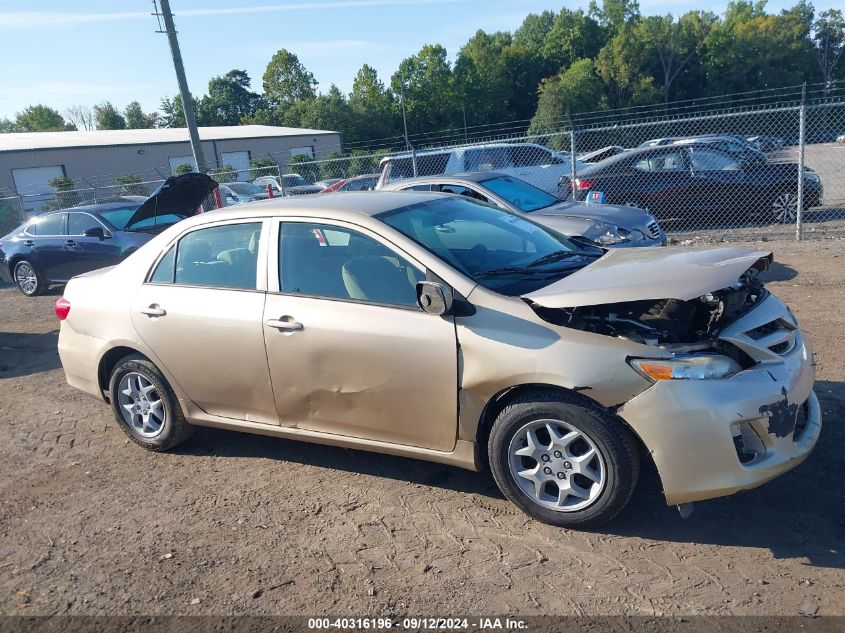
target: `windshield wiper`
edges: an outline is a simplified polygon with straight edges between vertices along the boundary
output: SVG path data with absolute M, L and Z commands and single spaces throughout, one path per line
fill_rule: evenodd
M 596 257 L 596 254 L 584 251 L 575 251 L 559 250 L 545 255 L 533 261 L 526 266 L 529 268 L 533 268 L 544 264 L 562 260 L 571 257 L 585 256 L 592 257 Z
M 511 274 L 543 275 L 552 274 L 563 272 L 573 272 L 572 267 L 547 269 L 534 269 L 526 267 L 503 267 L 477 273 L 473 276 L 482 278 L 484 277 Z

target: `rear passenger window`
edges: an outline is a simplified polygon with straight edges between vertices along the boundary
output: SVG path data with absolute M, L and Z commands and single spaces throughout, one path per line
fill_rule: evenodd
M 183 237 L 174 248 L 163 257 L 150 279 L 151 282 L 242 289 L 255 289 L 261 222 L 210 227 L 194 231 Z
M 57 213 L 50 215 L 41 217 L 34 220 L 27 229 L 28 234 L 41 236 L 56 236 L 65 234 L 64 227 L 64 221 L 65 213 Z

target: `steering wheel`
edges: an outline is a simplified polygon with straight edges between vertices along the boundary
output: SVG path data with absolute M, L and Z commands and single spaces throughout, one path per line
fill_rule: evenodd
M 487 256 L 488 250 L 483 244 L 476 244 L 459 259 L 460 263 L 467 269 L 471 269 L 476 268 L 470 264 L 474 263 L 480 265 L 482 265 L 485 261 Z

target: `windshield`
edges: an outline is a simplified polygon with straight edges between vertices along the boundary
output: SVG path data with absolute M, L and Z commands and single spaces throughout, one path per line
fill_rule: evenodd
M 559 199 L 544 191 L 516 178 L 504 176 L 488 179 L 480 183 L 489 190 L 503 198 L 523 212 L 530 212 L 547 207 L 559 202 Z
M 460 196 L 430 200 L 374 216 L 405 235 L 478 283 L 506 295 L 518 295 L 546 286 L 584 266 L 603 254 L 603 249 L 578 244 L 555 232 L 513 214 Z
M 292 174 L 286 175 L 282 176 L 284 187 L 302 186 L 308 184 L 306 180 L 300 175 L 296 174 Z
M 244 182 L 231 182 L 226 185 L 237 194 L 244 195 L 253 195 L 265 193 L 265 190 L 253 184 Z

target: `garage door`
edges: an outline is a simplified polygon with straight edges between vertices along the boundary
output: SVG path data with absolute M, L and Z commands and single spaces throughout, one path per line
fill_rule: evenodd
M 249 169 L 250 153 L 249 151 L 238 151 L 234 152 L 221 152 L 221 160 L 222 164 L 232 166 L 238 173 L 237 180 L 246 181 L 250 180 L 248 169 Z
M 54 189 L 49 184 L 49 180 L 65 176 L 65 170 L 63 165 L 29 168 L 11 169 L 16 191 L 22 197 L 22 206 L 25 213 L 40 213 L 44 205 L 54 197 Z

